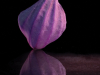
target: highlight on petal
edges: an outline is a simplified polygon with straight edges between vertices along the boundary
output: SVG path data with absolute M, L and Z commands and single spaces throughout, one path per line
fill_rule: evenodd
M 52 42 L 53 42 L 59 38 L 62 34 L 65 31 L 67 22 L 66 20 L 66 16 L 64 11 L 62 7 L 59 3 L 58 0 L 40 0 L 34 4 L 30 7 L 20 13 L 18 17 L 18 21 L 19 27 L 22 33 L 23 33 L 27 40 L 30 46 L 34 49 L 34 48 L 37 49 L 41 49 L 45 47 Z

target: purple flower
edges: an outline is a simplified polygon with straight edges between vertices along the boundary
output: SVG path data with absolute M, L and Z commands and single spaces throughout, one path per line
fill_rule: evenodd
M 53 42 L 59 38 L 65 30 L 66 28 L 67 20 L 66 22 L 66 17 L 65 13 L 63 9 L 59 3 L 58 0 L 40 0 L 33 5 L 20 13 L 18 17 L 18 21 L 19 27 L 22 32 L 26 38 L 30 46 L 34 49 L 41 49 L 45 47 L 52 42 Z

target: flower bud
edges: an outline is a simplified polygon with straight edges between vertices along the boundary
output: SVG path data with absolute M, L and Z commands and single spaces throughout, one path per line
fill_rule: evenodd
M 59 38 L 65 30 L 66 28 L 66 16 L 64 11 L 62 7 L 59 3 L 58 0 L 40 0 L 34 4 L 30 7 L 20 13 L 18 17 L 18 21 L 19 27 L 22 32 L 26 38 L 30 46 L 34 49 L 34 48 L 37 49 L 41 49 L 43 48 L 52 42 L 53 42 Z

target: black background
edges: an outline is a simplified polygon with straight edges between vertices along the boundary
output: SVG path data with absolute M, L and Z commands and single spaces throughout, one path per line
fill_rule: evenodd
M 98 14 L 99 7 L 97 3 L 99 3 L 98 2 L 86 1 L 77 1 L 63 0 L 59 0 L 59 2 L 62 6 L 66 14 L 67 22 L 67 27 L 65 31 L 59 39 L 58 39 L 54 42 L 50 44 L 43 49 L 41 49 L 45 51 L 46 52 L 61 53 L 65 53 L 83 54 L 100 54 L 100 48 L 99 41 L 100 37 L 99 32 L 99 16 L 100 14 Z M 21 32 L 18 26 L 18 17 L 19 13 L 29 7 L 34 4 L 37 0 L 1 0 L 0 5 L 0 68 L 4 64 L 23 54 L 27 52 L 30 52 L 32 49 L 29 45 L 26 39 L 22 33 Z

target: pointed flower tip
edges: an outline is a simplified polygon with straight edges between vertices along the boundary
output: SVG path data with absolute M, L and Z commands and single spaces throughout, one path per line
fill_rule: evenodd
M 34 48 L 39 49 L 41 49 L 45 47 L 52 42 L 53 42 L 59 38 L 65 30 L 66 28 L 66 16 L 64 11 L 62 11 L 63 9 L 59 3 L 54 0 L 40 0 L 34 4 L 30 7 L 20 13 L 18 17 L 18 21 L 19 27 L 22 32 L 26 38 L 30 46 L 34 49 Z

